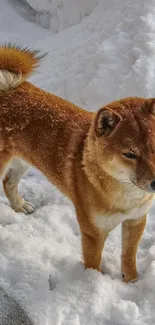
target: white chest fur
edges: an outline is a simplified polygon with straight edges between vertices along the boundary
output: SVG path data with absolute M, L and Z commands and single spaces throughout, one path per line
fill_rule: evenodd
M 100 229 L 110 231 L 115 228 L 118 224 L 128 219 L 138 219 L 142 217 L 147 214 L 151 207 L 153 200 L 154 195 L 150 194 L 151 193 L 146 194 L 145 192 L 139 190 L 139 189 L 134 188 L 133 187 L 132 192 L 125 191 L 124 193 L 118 193 L 118 195 L 116 195 L 116 200 L 112 205 L 112 209 L 109 210 L 109 212 L 102 214 L 95 215 L 93 218 L 93 222 L 94 222 L 96 227 Z

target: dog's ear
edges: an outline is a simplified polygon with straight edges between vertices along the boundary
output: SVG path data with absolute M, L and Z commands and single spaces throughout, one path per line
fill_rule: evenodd
M 95 121 L 95 132 L 98 137 L 103 135 L 107 136 L 114 130 L 116 126 L 120 121 L 122 119 L 120 115 L 116 113 L 111 109 L 108 107 L 104 107 L 106 108 L 101 108 L 97 113 Z
M 155 116 L 155 98 L 151 98 L 147 100 L 145 106 L 145 111 L 146 111 L 151 114 Z

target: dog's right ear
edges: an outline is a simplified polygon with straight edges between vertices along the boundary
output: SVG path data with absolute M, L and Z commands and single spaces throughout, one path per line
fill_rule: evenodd
M 116 126 L 120 121 L 122 119 L 121 116 L 108 107 L 104 107 L 106 108 L 101 108 L 97 113 L 95 120 L 95 132 L 97 137 L 105 135 L 106 136 L 110 135 L 113 130 L 114 130 Z

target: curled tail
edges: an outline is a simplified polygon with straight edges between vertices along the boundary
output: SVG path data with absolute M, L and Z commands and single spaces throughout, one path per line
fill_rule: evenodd
M 16 87 L 29 77 L 32 73 L 39 65 L 40 59 L 44 57 L 46 55 L 39 55 L 39 51 L 33 51 L 27 48 L 23 48 L 19 46 L 8 44 L 9 45 L 0 46 L 0 92 L 6 91 L 8 90 Z

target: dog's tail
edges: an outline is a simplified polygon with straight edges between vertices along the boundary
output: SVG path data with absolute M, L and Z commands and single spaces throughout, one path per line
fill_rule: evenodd
M 41 58 L 42 58 L 46 55 L 45 54 L 41 55 L 40 56 L 39 51 L 33 51 L 27 48 L 23 48 L 19 46 L 8 44 L 9 45 L 0 46 L 0 92 L 6 91 L 8 90 L 16 87 L 26 80 L 38 66 Z

